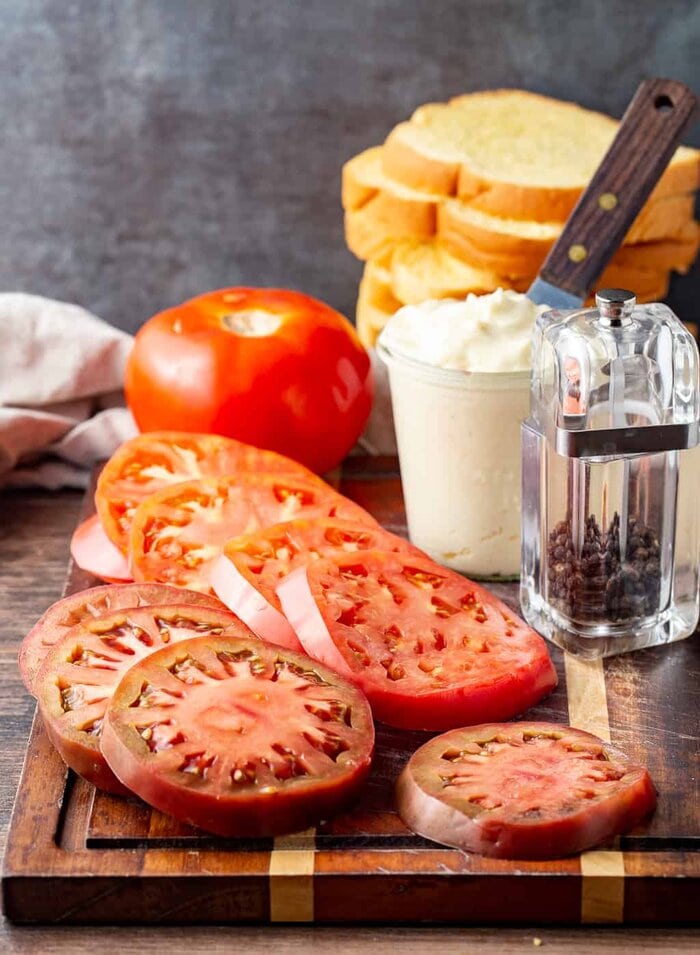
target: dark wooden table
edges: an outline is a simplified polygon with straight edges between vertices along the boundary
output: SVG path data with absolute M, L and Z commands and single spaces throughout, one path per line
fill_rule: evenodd
M 78 953 L 98 950 L 124 953 L 168 950 L 172 952 L 229 951 L 234 944 L 250 951 L 306 952 L 313 946 L 345 952 L 390 952 L 399 944 L 407 955 L 431 951 L 512 953 L 533 951 L 540 945 L 546 951 L 573 955 L 616 948 L 620 953 L 697 951 L 699 934 L 696 929 L 554 929 L 532 926 L 517 928 L 343 928 L 273 927 L 147 928 L 16 928 L 4 922 L 0 925 L 0 952 Z M 68 555 L 68 541 L 81 505 L 80 492 L 0 492 L 0 678 L 0 753 L 3 769 L 0 779 L 0 837 L 3 847 L 34 707 L 33 701 L 24 691 L 16 666 L 16 653 L 20 640 L 43 610 L 61 594 Z

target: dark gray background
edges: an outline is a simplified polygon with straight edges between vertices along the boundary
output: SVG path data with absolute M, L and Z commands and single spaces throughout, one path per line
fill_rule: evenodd
M 652 74 L 671 75 L 700 90 L 700 2 L 685 0 L 261 0 L 0 0 L 0 120 L 3 138 L 0 168 L 0 289 L 30 291 L 80 302 L 113 323 L 133 331 L 153 312 L 209 288 L 240 283 L 299 287 L 352 315 L 360 266 L 344 248 L 339 198 L 341 162 L 363 148 L 378 143 L 420 103 L 479 88 L 519 86 L 573 100 L 620 115 L 641 77 Z M 675 281 L 671 302 L 685 318 L 697 317 L 698 274 Z M 690 141 L 700 144 L 698 125 Z

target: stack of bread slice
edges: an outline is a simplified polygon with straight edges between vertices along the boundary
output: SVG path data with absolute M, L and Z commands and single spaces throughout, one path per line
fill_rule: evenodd
M 427 104 L 393 129 L 383 146 L 369 148 L 346 163 L 343 169 L 342 194 L 347 246 L 365 265 L 357 304 L 357 326 L 364 344 L 373 345 L 382 327 L 398 307 L 430 298 L 457 297 L 503 288 L 527 289 L 613 139 L 619 123 L 611 118 L 578 106 L 523 91 L 499 90 L 462 95 L 446 103 Z M 700 151 L 681 146 L 597 284 L 632 289 L 641 301 L 658 301 L 666 295 L 671 271 L 686 273 L 696 258 L 700 241 L 700 227 L 694 219 L 695 192 L 700 184 Z M 606 196 L 604 201 L 614 209 L 615 197 Z

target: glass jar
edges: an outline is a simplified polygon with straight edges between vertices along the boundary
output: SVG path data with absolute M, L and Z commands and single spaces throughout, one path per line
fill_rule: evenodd
M 436 367 L 391 351 L 380 339 L 377 350 L 388 369 L 408 528 L 411 541 L 440 563 L 478 579 L 517 579 L 520 565 L 521 423 L 528 413 L 530 373 L 474 373 Z

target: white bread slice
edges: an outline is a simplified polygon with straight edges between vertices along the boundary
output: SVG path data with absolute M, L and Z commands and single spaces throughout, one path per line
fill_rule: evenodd
M 390 273 L 378 263 L 367 261 L 359 286 L 356 310 L 356 329 L 363 345 L 369 348 L 374 346 L 378 336 L 388 320 L 403 304 L 393 296 L 390 281 Z
M 435 234 L 437 227 L 437 204 L 434 197 L 416 192 L 386 179 L 381 167 L 381 147 L 374 147 L 359 154 L 345 164 L 342 173 L 342 203 L 345 210 L 345 229 L 347 246 L 362 261 L 377 256 L 385 245 L 406 238 L 427 239 Z
M 507 274 L 526 275 L 540 264 L 563 228 L 561 223 L 552 222 L 544 223 L 493 216 L 479 211 L 457 199 L 446 199 L 406 188 L 385 175 L 382 168 L 382 147 L 373 147 L 357 155 L 343 166 L 343 203 L 345 210 L 346 241 L 352 252 L 363 260 L 375 257 L 386 246 L 405 238 L 424 240 L 436 232 L 458 247 L 462 235 L 469 246 L 477 247 L 471 259 L 475 264 Z M 694 196 L 678 194 L 649 203 L 643 208 L 625 239 L 627 243 L 647 242 L 668 237 L 678 238 L 692 220 Z M 479 248 L 486 254 L 479 257 Z
M 456 227 L 446 203 L 438 220 L 438 238 L 452 254 L 470 265 L 493 270 L 507 277 L 516 278 L 535 274 L 540 268 L 554 242 L 533 244 L 530 251 L 502 251 L 496 243 L 485 242 L 483 246 L 472 239 L 458 222 Z M 683 273 L 687 272 L 697 256 L 699 227 L 693 220 L 689 220 L 675 237 L 621 246 L 613 256 L 612 264 L 651 270 L 671 270 Z M 660 200 L 656 206 L 668 200 Z
M 611 262 L 619 266 L 649 270 L 674 271 L 685 275 L 696 260 L 700 246 L 700 224 L 691 220 L 682 232 L 672 239 L 637 243 L 620 247 Z
M 363 261 L 377 256 L 385 249 L 405 239 L 416 240 L 427 240 L 434 237 L 437 230 L 436 213 L 437 207 L 433 204 L 429 215 L 424 218 L 418 216 L 395 216 L 396 210 L 386 193 L 379 193 L 376 197 L 359 209 L 346 211 L 344 215 L 345 240 L 349 250 L 359 259 Z
M 415 304 L 431 298 L 464 297 L 469 293 L 482 294 L 491 292 L 505 284 L 519 291 L 526 291 L 530 283 L 529 278 L 524 280 L 508 281 L 494 271 L 473 267 L 453 256 L 437 241 L 421 243 L 404 242 L 394 248 L 390 261 L 390 281 L 393 294 L 403 304 Z
M 440 195 L 458 195 L 479 210 L 498 216 L 544 222 L 564 222 L 567 218 L 610 145 L 619 125 L 616 120 L 573 104 L 520 90 L 504 90 L 469 93 L 445 103 L 430 103 L 417 109 L 409 121 L 397 125 L 387 138 L 382 155 L 383 170 L 395 180 L 414 189 Z M 652 194 L 653 198 L 692 192 L 700 185 L 700 151 L 681 146 Z
M 439 204 L 438 211 L 438 232 L 459 232 L 483 250 L 503 255 L 528 256 L 538 259 L 548 252 L 563 230 L 563 224 L 555 222 L 540 222 L 499 217 L 480 212 L 459 199 L 448 199 Z M 688 224 L 693 222 L 695 196 L 689 194 L 661 198 L 644 206 L 625 237 L 624 243 L 629 245 L 678 237 L 687 230 Z
M 431 298 L 462 297 L 471 292 L 478 294 L 492 291 L 499 287 L 508 287 L 520 291 L 526 291 L 536 273 L 517 280 L 508 279 L 493 272 L 470 268 L 450 254 L 439 241 L 423 243 L 402 243 L 394 249 L 389 261 L 390 284 L 394 297 L 404 304 L 414 304 Z M 659 269 L 649 270 L 612 264 L 605 270 L 597 286 L 628 288 L 647 300 L 648 296 L 667 286 L 669 272 Z M 388 269 L 383 265 L 385 275 Z
M 410 188 L 386 175 L 382 163 L 382 146 L 377 146 L 366 149 L 349 160 L 342 166 L 341 185 L 341 202 L 344 210 L 355 210 L 361 208 L 381 191 L 388 192 L 400 211 L 413 205 L 434 207 L 440 197 Z

